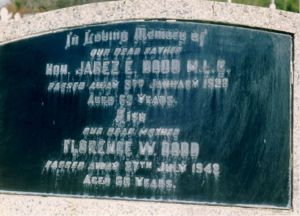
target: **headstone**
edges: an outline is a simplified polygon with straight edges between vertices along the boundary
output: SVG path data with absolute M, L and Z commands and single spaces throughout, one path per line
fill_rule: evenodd
M 195 203 L 211 203 L 245 205 L 266 205 L 276 207 L 289 207 L 291 198 L 291 55 L 292 39 L 290 35 L 254 29 L 213 24 L 190 22 L 141 21 L 83 27 L 17 41 L 0 46 L 0 111 L 1 115 L 0 130 L 0 190 L 49 194 L 155 200 Z
M 22 18 L 20 14 L 20 13 L 17 12 L 14 16 L 14 20 L 18 21 Z
M 5 22 L 6 22 L 12 18 L 12 13 L 9 12 L 7 8 L 3 7 L 4 8 L 0 8 L 0 21 Z

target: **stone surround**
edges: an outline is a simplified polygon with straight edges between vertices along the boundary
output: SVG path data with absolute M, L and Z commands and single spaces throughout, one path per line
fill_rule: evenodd
M 283 209 L 255 208 L 236 207 L 205 205 L 181 204 L 158 202 L 130 201 L 103 199 L 88 199 L 76 198 L 35 196 L 31 195 L 0 194 L 0 215 L 106 215 L 182 215 L 256 215 L 300 215 L 300 120 L 297 120 L 300 116 L 300 14 L 292 13 L 273 9 L 234 4 L 209 1 L 191 0 L 165 0 L 161 1 L 155 0 L 123 0 L 117 1 L 90 4 L 42 13 L 24 18 L 20 20 L 11 20 L 0 24 L 0 44 L 35 36 L 47 33 L 61 31 L 69 28 L 102 23 L 120 22 L 130 20 L 160 19 L 175 20 L 188 20 L 236 25 L 283 32 L 293 35 L 294 41 L 293 80 L 293 148 L 293 170 L 292 209 L 288 210 Z

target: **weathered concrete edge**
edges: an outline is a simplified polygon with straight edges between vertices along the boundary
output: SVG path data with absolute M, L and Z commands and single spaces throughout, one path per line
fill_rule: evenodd
M 140 0 L 123 0 L 121 1 L 107 2 L 90 4 L 42 13 L 32 16 L 26 17 L 18 21 L 9 21 L 5 23 L 0 23 L 0 43 L 50 32 L 78 26 L 109 22 L 138 19 L 136 20 L 147 19 L 159 19 L 163 18 L 168 19 L 197 20 L 232 24 L 280 31 L 294 33 L 297 31 L 297 26 L 300 22 L 300 16 L 299 14 L 264 8 L 242 5 L 208 1 L 190 0 L 167 0 L 163 1 L 155 0 L 150 0 L 146 1 Z
M 145 202 L 105 200 L 27 196 L 5 195 L 0 195 L 0 206 L 1 212 L 5 215 L 96 215 L 196 215 L 284 215 L 300 215 L 300 159 L 300 131 L 300 122 L 298 119 L 300 116 L 300 15 L 298 14 L 249 6 L 215 2 L 194 0 L 167 0 L 163 1 L 155 0 L 125 0 L 127 1 L 110 2 L 91 4 L 38 14 L 31 17 L 27 17 L 19 21 L 10 21 L 7 23 L 0 23 L 0 43 L 4 43 L 51 32 L 60 31 L 64 29 L 79 26 L 100 23 L 122 21 L 126 20 L 157 19 L 170 19 L 193 20 L 232 24 L 251 27 L 278 31 L 290 33 L 294 38 L 293 87 L 293 189 L 292 210 L 282 210 L 272 209 L 211 206 Z

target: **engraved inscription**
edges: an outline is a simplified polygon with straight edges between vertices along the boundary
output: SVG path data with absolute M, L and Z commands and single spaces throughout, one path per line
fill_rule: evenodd
M 138 199 L 247 205 L 265 205 L 286 208 L 290 204 L 291 186 L 291 94 L 290 72 L 292 59 L 292 37 L 287 34 L 235 26 L 187 21 L 167 21 L 150 20 L 83 26 L 0 45 L 0 136 L 0 190 L 93 197 L 111 197 L 125 199 Z
M 98 111 L 109 109 L 114 113 L 110 123 L 105 125 L 88 125 L 83 128 L 81 137 L 77 139 L 66 137 L 62 142 L 62 155 L 60 159 L 49 160 L 45 163 L 43 171 L 45 175 L 50 172 L 55 174 L 69 172 L 83 176 L 82 183 L 87 192 L 95 187 L 116 187 L 125 189 L 135 187 L 154 191 L 158 190 L 172 193 L 176 190 L 179 174 L 190 173 L 194 176 L 203 179 L 198 184 L 204 184 L 211 179 L 217 183 L 222 167 L 217 161 L 201 161 L 201 149 L 205 147 L 200 140 L 182 139 L 182 129 L 180 125 L 174 125 L 162 124 L 157 127 L 148 127 L 150 110 L 175 110 L 182 101 L 178 98 L 181 93 L 187 95 L 214 89 L 225 93 L 229 86 L 231 70 L 224 58 L 207 59 L 200 55 L 195 55 L 185 58 L 186 44 L 190 43 L 197 48 L 203 48 L 210 31 L 206 29 L 191 32 L 178 29 L 153 29 L 146 26 L 136 26 L 133 32 L 118 29 L 95 31 L 87 29 L 83 35 L 79 35 L 72 32 L 66 33 L 65 50 L 70 50 L 81 46 L 86 48 L 86 53 L 77 62 L 77 67 L 71 69 L 67 63 L 49 62 L 45 65 L 45 75 L 50 79 L 47 90 L 49 95 L 71 95 L 71 97 L 88 94 L 86 102 L 88 109 Z M 139 172 L 151 172 L 151 175 L 140 175 Z M 117 46 L 106 46 L 113 43 Z M 166 42 L 167 46 L 160 46 Z

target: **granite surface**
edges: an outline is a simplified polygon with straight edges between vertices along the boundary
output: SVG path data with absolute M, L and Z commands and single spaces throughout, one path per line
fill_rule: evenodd
M 291 33 L 294 38 L 293 84 L 293 176 L 292 209 L 288 210 L 277 209 L 229 207 L 183 204 L 177 204 L 153 202 L 109 200 L 103 199 L 89 199 L 54 197 L 45 197 L 37 196 L 4 194 L 0 195 L 0 215 L 258 215 L 300 215 L 300 147 L 300 124 L 298 120 L 300 113 L 300 14 L 264 8 L 233 4 L 208 1 L 190 0 L 167 0 L 163 1 L 153 0 L 126 0 L 120 1 L 90 4 L 48 12 L 26 17 L 18 21 L 11 21 L 4 23 L 0 23 L 0 44 L 46 33 L 61 31 L 71 27 L 110 22 L 117 22 L 129 20 L 159 19 L 180 20 L 195 20 L 238 25 Z

